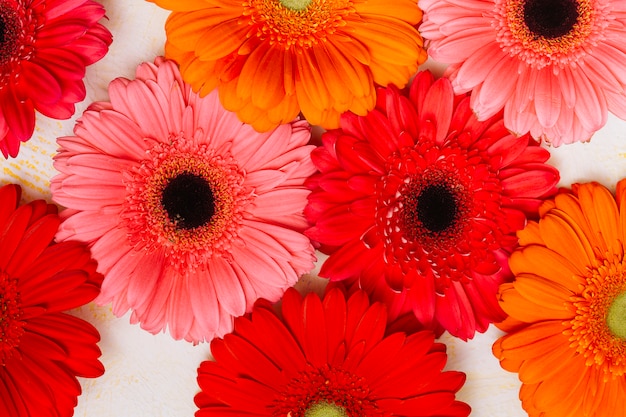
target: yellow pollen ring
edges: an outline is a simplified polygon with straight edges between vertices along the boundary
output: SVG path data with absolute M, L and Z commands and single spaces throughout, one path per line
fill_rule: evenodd
M 348 415 L 343 407 L 339 406 L 334 403 L 319 402 L 312 405 L 307 409 L 305 413 L 305 417 L 348 417 Z
M 616 297 L 611 304 L 608 310 L 607 319 L 607 325 L 614 336 L 624 340 L 626 340 L 626 292 L 623 292 Z
M 306 9 L 311 2 L 313 0 L 279 0 L 282 5 L 287 8 L 291 10 L 298 11 L 302 11 Z

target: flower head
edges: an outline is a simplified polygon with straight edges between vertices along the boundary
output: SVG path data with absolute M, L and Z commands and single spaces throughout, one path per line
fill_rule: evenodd
M 248 312 L 257 298 L 279 299 L 284 291 L 313 266 L 313 248 L 302 232 L 307 225 L 303 211 L 309 191 L 302 184 L 315 169 L 310 159 L 309 126 L 305 121 L 297 121 L 261 135 L 220 106 L 216 92 L 201 98 L 184 83 L 175 63 L 158 58 L 155 62 L 139 65 L 135 80 L 117 79 L 109 87 L 111 102 L 94 103 L 77 123 L 74 136 L 59 139 L 60 149 L 54 165 L 61 173 L 52 180 L 53 199 L 68 208 L 58 236 L 61 240 L 76 239 L 89 242 L 105 278 L 99 303 L 113 302 L 113 312 L 119 316 L 132 308 L 132 320 L 151 332 L 157 332 L 168 326 L 173 337 L 198 342 L 232 330 L 232 318 Z
M 626 7 L 621 1 L 607 0 L 471 0 L 461 3 L 450 0 L 420 0 L 420 6 L 424 11 L 424 21 L 419 30 L 428 41 L 429 54 L 436 60 L 452 64 L 446 73 L 452 78 L 455 92 L 462 93 L 472 90 L 471 106 L 481 120 L 491 117 L 503 108 L 505 125 L 518 134 L 529 132 L 536 138 L 542 138 L 557 146 L 561 144 L 587 140 L 607 122 L 607 110 L 626 120 L 626 47 L 623 41 L 626 31 Z
M 71 416 L 81 390 L 77 377 L 95 378 L 105 371 L 99 360 L 98 331 L 88 323 L 63 311 L 81 306 L 93 300 L 99 292 L 102 276 L 96 272 L 96 264 L 91 258 L 86 245 L 76 242 L 51 244 L 60 222 L 54 206 L 38 200 L 19 207 L 21 188 L 15 185 L 6 185 L 0 188 L 0 366 L 0 415 L 15 417 L 54 417 Z
M 516 244 L 515 232 L 524 226 L 527 215 L 535 215 L 542 197 L 554 192 L 559 176 L 555 169 L 544 163 L 550 155 L 527 136 L 515 137 L 506 130 L 500 114 L 483 122 L 477 121 L 469 107 L 469 96 L 454 96 L 448 79 L 434 80 L 428 71 L 417 75 L 407 95 L 392 87 L 380 90 L 377 108 L 364 117 L 348 113 L 341 117 L 342 129 L 327 132 L 322 138 L 323 146 L 315 150 L 312 157 L 320 172 L 307 182 L 313 190 L 305 213 L 314 226 L 305 232 L 329 255 L 319 274 L 332 280 L 357 279 L 359 286 L 391 302 L 390 312 L 393 317 L 409 308 L 426 327 L 436 328 L 440 325 L 454 335 L 464 338 L 472 337 L 475 331 L 484 331 L 490 322 L 504 318 L 495 298 L 498 286 L 508 275 L 507 256 Z
M 415 28 L 421 18 L 421 12 L 413 0 L 397 0 L 391 3 L 381 0 L 275 0 L 224 1 L 150 0 L 173 11 L 166 24 L 167 37 L 166 56 L 180 63 L 184 80 L 203 96 L 217 87 L 224 108 L 237 112 L 240 119 L 263 131 L 292 120 L 301 112 L 310 123 L 328 128 L 338 127 L 339 114 L 348 110 L 363 115 L 375 105 L 375 83 L 404 86 L 426 57 L 421 38 Z
M 504 369 L 518 373 L 522 384 L 520 395 L 523 407 L 531 417 L 598 416 L 626 416 L 626 259 L 625 255 L 626 229 L 626 181 L 618 182 L 616 199 L 604 186 L 596 183 L 575 184 L 542 207 L 541 219 L 537 222 L 531 222 L 519 233 L 520 247 L 511 255 L 510 264 L 516 280 L 502 285 L 500 291 L 501 306 L 510 317 L 502 326 L 509 333 L 495 342 L 493 350 Z
M 85 66 L 96 62 L 105 55 L 112 40 L 110 32 L 98 22 L 104 15 L 104 7 L 91 0 L 72 1 L 70 5 L 67 0 L 5 0 L 0 3 L 0 150 L 4 156 L 17 156 L 20 144 L 30 138 L 34 130 L 36 110 L 46 116 L 57 119 L 67 119 L 75 113 L 75 104 L 85 98 L 86 91 L 82 80 L 85 74 Z
M 386 334 L 386 310 L 381 303 L 370 304 L 363 290 L 347 298 L 339 289 L 330 290 L 322 299 L 313 292 L 304 297 L 291 288 L 285 294 L 279 315 L 266 301 L 257 303 L 250 316 L 236 319 L 234 332 L 212 342 L 211 349 L 215 361 L 202 362 L 198 372 L 198 382 L 202 391 L 194 398 L 199 410 L 195 416 L 244 415 L 307 417 L 334 416 L 425 416 L 460 417 L 469 415 L 470 408 L 464 403 L 455 400 L 455 394 L 464 383 L 465 374 L 451 371 L 442 372 L 446 360 L 445 345 L 434 342 L 434 336 L 430 331 Z

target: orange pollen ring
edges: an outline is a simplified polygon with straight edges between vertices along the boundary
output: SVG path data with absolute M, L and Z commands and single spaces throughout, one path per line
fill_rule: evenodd
M 346 24 L 345 17 L 356 12 L 350 0 L 311 0 L 304 9 L 295 9 L 287 7 L 279 0 L 249 0 L 244 2 L 243 17 L 251 27 L 248 37 L 255 36 L 263 40 L 268 40 L 271 45 L 281 45 L 287 50 L 293 46 L 304 47 L 310 47 L 324 40 Z
M 570 346 L 586 357 L 586 366 L 598 366 L 605 372 L 605 378 L 623 376 L 626 372 L 626 340 L 613 333 L 607 320 L 610 308 L 618 298 L 626 292 L 626 265 L 622 255 L 612 255 L 599 267 L 590 270 L 586 278 L 587 284 L 581 294 L 571 297 L 572 305 L 576 316 L 567 324 L 570 329 L 565 333 L 569 335 Z
M 137 250 L 143 249 L 150 250 L 160 247 L 164 249 L 167 261 L 179 270 L 193 270 L 202 264 L 202 260 L 217 254 L 228 257 L 229 248 L 242 224 L 243 212 L 253 199 L 251 193 L 243 184 L 244 178 L 233 158 L 226 155 L 218 155 L 204 146 L 193 145 L 182 139 L 178 138 L 166 146 L 158 144 L 151 151 L 155 158 L 145 160 L 140 166 L 126 174 L 127 199 L 122 212 L 131 245 Z M 214 202 L 214 213 L 208 222 L 200 226 L 189 229 L 178 227 L 176 219 L 170 219 L 162 201 L 163 191 L 170 181 L 183 173 L 187 173 L 203 178 L 210 186 Z
M 593 41 L 594 35 L 602 24 L 591 0 L 577 0 L 577 15 L 576 22 L 566 34 L 552 38 L 538 35 L 530 30 L 525 20 L 524 6 L 528 0 L 496 0 L 494 23 L 497 31 L 497 39 L 502 49 L 512 56 L 516 56 L 521 60 L 538 69 L 551 65 L 561 67 L 577 61 L 586 55 L 585 48 Z

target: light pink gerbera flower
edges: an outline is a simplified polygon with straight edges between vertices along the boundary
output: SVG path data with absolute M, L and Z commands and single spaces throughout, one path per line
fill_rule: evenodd
M 447 71 L 456 93 L 472 92 L 471 105 L 481 121 L 491 117 L 504 107 L 505 126 L 517 134 L 530 133 L 555 145 L 589 140 L 592 134 L 606 124 L 608 110 L 621 118 L 626 118 L 626 2 L 611 0 L 467 0 L 462 2 L 454 0 L 420 0 L 420 6 L 424 11 L 424 21 L 419 30 L 429 41 L 429 54 L 436 60 L 451 64 Z
M 60 152 L 55 158 L 55 166 L 61 173 L 52 180 L 53 200 L 69 208 L 61 214 L 65 218 L 57 237 L 61 240 L 76 239 L 88 242 L 105 278 L 98 303 L 112 302 L 114 313 L 119 316 L 132 309 L 131 321 L 154 333 L 168 328 L 174 338 L 196 342 L 211 339 L 231 331 L 234 317 L 249 311 L 258 297 L 276 301 L 304 273 L 313 268 L 314 252 L 309 240 L 301 233 L 307 225 L 303 212 L 308 192 L 302 184 L 315 170 L 310 158 L 310 130 L 306 121 L 295 121 L 266 133 L 258 133 L 221 107 L 216 92 L 201 98 L 184 83 L 174 62 L 158 58 L 155 62 L 139 65 L 135 80 L 117 79 L 108 87 L 111 101 L 92 104 L 77 123 L 74 136 L 59 138 Z

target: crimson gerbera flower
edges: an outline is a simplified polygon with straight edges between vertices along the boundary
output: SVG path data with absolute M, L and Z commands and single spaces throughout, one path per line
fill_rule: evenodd
M 198 382 L 202 391 L 194 398 L 200 410 L 195 413 L 197 417 L 233 415 L 242 416 L 340 417 L 355 416 L 427 416 L 454 417 L 467 416 L 470 411 L 469 405 L 455 400 L 455 394 L 466 380 L 463 373 L 450 371 L 442 372 L 447 358 L 445 344 L 435 343 L 432 331 L 422 331 L 408 335 L 402 332 L 386 334 L 386 309 L 380 302 L 371 304 L 363 290 L 347 298 L 339 289 L 329 290 L 322 300 L 315 292 L 303 297 L 293 288 L 285 293 L 280 314 L 266 301 L 257 302 L 250 317 L 241 317 L 236 320 L 234 332 L 211 342 L 211 350 L 215 360 L 203 362 L 198 371 Z
M 480 123 L 472 113 L 467 96 L 454 96 L 449 79 L 435 81 L 429 71 L 418 74 L 406 95 L 394 87 L 381 89 L 377 108 L 364 117 L 348 113 L 342 116 L 340 129 L 327 132 L 322 136 L 323 146 L 313 152 L 314 162 L 321 172 L 310 179 L 308 184 L 313 190 L 305 213 L 314 225 L 306 233 L 321 244 L 321 250 L 331 255 L 321 267 L 320 275 L 335 280 L 356 279 L 362 287 L 391 303 L 391 315 L 396 316 L 409 308 L 427 328 L 442 327 L 462 339 L 472 338 L 475 331 L 485 331 L 489 323 L 504 318 L 496 298 L 497 286 L 511 274 L 507 267 L 507 256 L 516 244 L 515 232 L 523 227 L 527 216 L 535 214 L 542 198 L 553 193 L 559 177 L 557 169 L 545 164 L 550 154 L 527 136 L 516 137 L 505 129 L 501 114 Z M 385 294 L 373 290 L 382 287 Z
M 51 244 L 60 222 L 55 207 L 40 200 L 18 207 L 22 188 L 15 185 L 7 185 L 0 188 L 0 365 L 0 415 L 14 417 L 58 417 L 71 416 L 81 390 L 77 377 L 98 377 L 105 371 L 99 360 L 100 351 L 97 345 L 99 333 L 92 325 L 63 311 L 81 306 L 93 300 L 99 292 L 102 276 L 96 272 L 96 264 L 91 258 L 86 246 L 77 242 Z
M 30 139 L 35 126 L 35 110 L 46 116 L 57 119 L 67 119 L 75 113 L 75 104 L 85 98 L 86 90 L 82 80 L 85 74 L 85 66 L 96 62 L 105 55 L 112 40 L 110 32 L 98 22 L 105 14 L 103 6 L 91 0 L 4 0 L 0 4 L 0 149 L 4 156 L 17 156 L 20 143 Z

